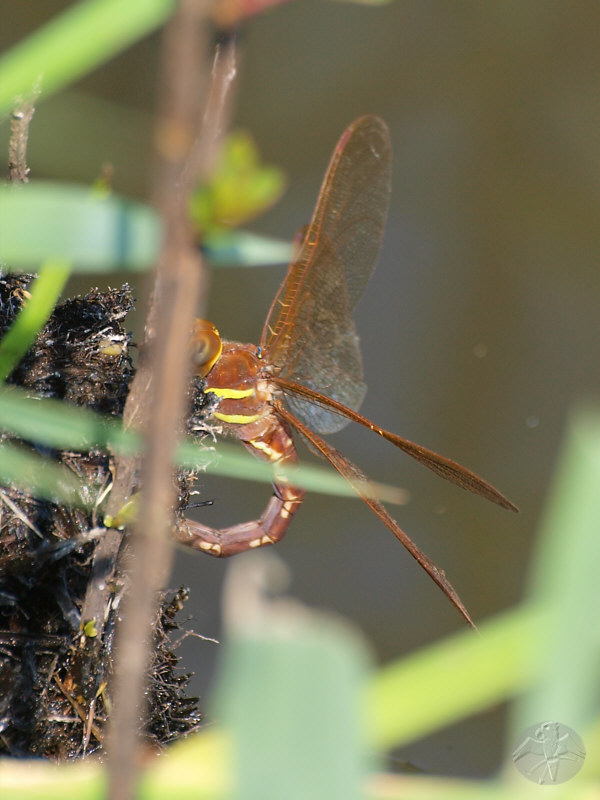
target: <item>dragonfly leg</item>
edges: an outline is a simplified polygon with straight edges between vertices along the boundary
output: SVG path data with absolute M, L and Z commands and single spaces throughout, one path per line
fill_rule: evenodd
M 274 544 L 283 538 L 292 519 L 304 498 L 305 491 L 282 483 L 274 484 L 275 491 L 260 519 L 221 529 L 214 529 L 201 523 L 185 518 L 181 521 L 175 533 L 175 537 L 178 542 L 202 551 L 216 557 L 228 557 L 251 549 Z

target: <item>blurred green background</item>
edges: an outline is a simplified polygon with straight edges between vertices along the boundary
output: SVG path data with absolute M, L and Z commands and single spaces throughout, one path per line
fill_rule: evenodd
M 289 239 L 310 216 L 333 145 L 348 123 L 364 113 L 378 113 L 390 126 L 395 155 L 391 212 L 378 269 L 357 314 L 369 391 L 362 411 L 381 425 L 458 460 L 488 478 L 522 508 L 518 518 L 442 482 L 376 437 L 350 427 L 330 440 L 372 477 L 409 488 L 413 500 L 394 514 L 421 547 L 445 569 L 477 622 L 521 599 L 535 532 L 570 405 L 600 389 L 600 317 L 598 310 L 600 103 L 599 6 L 537 0 L 522 4 L 413 0 L 376 8 L 307 0 L 285 6 L 247 24 L 241 35 L 235 123 L 253 132 L 265 160 L 285 168 L 290 188 L 279 206 L 252 226 L 255 231 Z M 335 610 L 357 622 L 384 660 L 401 655 L 463 625 L 449 604 L 375 517 L 356 501 L 309 496 L 278 552 L 293 573 L 292 592 L 310 604 Z M 113 164 L 115 192 L 146 200 L 152 161 L 150 142 L 159 38 L 152 35 L 68 90 L 39 102 L 31 131 L 29 158 L 33 176 L 92 183 L 105 163 Z M 501 762 L 504 710 L 500 708 L 402 750 L 397 756 L 430 773 L 488 776 Z M 256 342 L 283 268 L 214 271 L 209 316 L 227 338 Z M 226 563 L 180 551 L 171 585 L 190 584 L 194 629 L 207 636 L 220 636 L 220 591 Z M 199 488 L 216 503 L 202 512 L 209 525 L 226 525 L 258 515 L 270 494 L 265 486 L 205 478 Z M 3 51 L 72 3 L 5 0 L 0 11 L 0 41 Z M 182 646 L 185 668 L 196 672 L 194 690 L 206 694 L 219 648 L 190 638 Z M 139 337 L 147 289 L 144 278 L 122 275 L 134 284 L 140 311 L 130 322 Z M 76 294 L 106 279 L 73 279 L 68 290 Z M 6 153 L 8 124 L 2 121 L 0 147 Z

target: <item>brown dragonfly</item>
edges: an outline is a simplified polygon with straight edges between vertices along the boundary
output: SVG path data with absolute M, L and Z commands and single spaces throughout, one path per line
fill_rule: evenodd
M 296 463 L 297 457 L 291 430 L 295 430 L 347 480 L 363 500 L 415 558 L 472 626 L 471 618 L 446 576 L 417 546 L 373 495 L 367 477 L 349 460 L 320 436 L 340 430 L 351 420 L 369 428 L 447 480 L 515 512 L 517 507 L 486 481 L 459 464 L 377 426 L 357 412 L 365 393 L 361 356 L 352 313 L 372 273 L 380 247 L 388 209 L 391 178 L 391 147 L 387 125 L 377 117 L 367 116 L 357 120 L 344 132 L 332 156 L 310 225 L 301 234 L 297 253 L 267 315 L 259 346 L 223 341 L 213 324 L 197 319 L 193 339 L 195 370 L 207 382 L 204 391 L 217 396 L 213 417 L 258 457 L 279 466 Z M 217 530 L 188 519 L 178 533 L 179 540 L 214 556 L 225 557 L 281 540 L 306 493 L 275 472 L 274 494 L 260 519 Z

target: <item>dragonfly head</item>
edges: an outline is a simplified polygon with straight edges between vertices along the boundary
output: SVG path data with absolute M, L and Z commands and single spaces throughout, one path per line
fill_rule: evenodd
M 196 319 L 193 327 L 192 340 L 193 358 L 195 371 L 198 376 L 202 378 L 206 377 L 213 367 L 220 356 L 222 351 L 222 342 L 219 332 L 213 324 L 203 319 Z

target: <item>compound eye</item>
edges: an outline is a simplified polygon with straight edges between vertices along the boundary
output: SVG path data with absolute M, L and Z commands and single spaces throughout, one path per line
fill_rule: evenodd
M 214 325 L 206 320 L 196 319 L 193 330 L 191 343 L 193 352 L 193 360 L 195 372 L 198 376 L 203 378 L 209 373 L 221 354 L 222 348 L 222 342 L 218 331 Z

